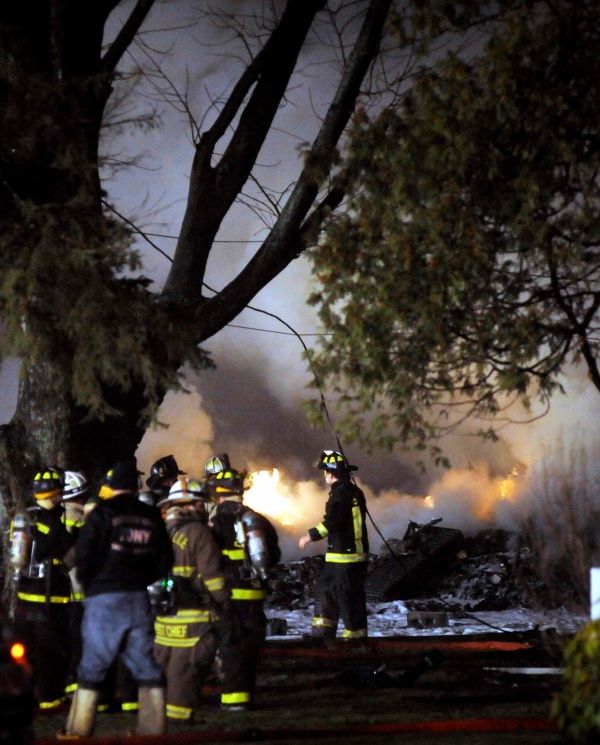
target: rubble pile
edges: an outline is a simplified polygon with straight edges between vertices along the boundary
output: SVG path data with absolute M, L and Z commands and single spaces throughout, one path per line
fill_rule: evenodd
M 267 601 L 267 607 L 280 608 L 291 610 L 306 608 L 313 601 L 316 580 L 324 563 L 324 557 L 320 555 L 313 557 L 308 557 L 298 560 L 279 564 L 272 569 L 269 581 L 269 595 Z
M 428 539 L 434 548 L 439 548 L 439 535 L 433 527 L 420 541 L 419 555 L 402 539 L 391 539 L 378 555 L 370 555 L 367 579 L 367 591 L 369 586 L 369 578 L 389 567 L 390 573 L 407 566 L 410 570 L 410 581 L 394 585 L 396 594 L 383 600 L 402 600 L 408 610 L 440 610 L 497 611 L 520 607 L 536 608 L 552 607 L 556 600 L 556 588 L 548 588 L 539 575 L 539 560 L 518 534 L 496 529 L 483 531 L 453 544 L 454 552 L 450 558 L 447 552 L 440 553 L 437 561 L 432 561 L 432 553 L 428 554 Z M 276 567 L 270 581 L 269 607 L 290 610 L 304 609 L 312 604 L 315 583 L 324 561 L 323 555 L 280 564 Z M 568 605 L 572 588 L 567 585 L 560 588 L 560 601 Z
M 520 535 L 498 529 L 484 531 L 465 539 L 464 551 L 440 580 L 436 589 L 436 596 L 442 598 L 444 609 L 449 607 L 471 611 L 494 611 L 520 607 L 533 608 L 550 608 L 561 605 L 577 607 L 580 588 L 575 587 L 572 582 L 554 579 L 551 587 L 542 577 L 539 557 Z M 414 607 L 425 604 L 428 608 L 432 608 L 432 600 L 414 601 Z

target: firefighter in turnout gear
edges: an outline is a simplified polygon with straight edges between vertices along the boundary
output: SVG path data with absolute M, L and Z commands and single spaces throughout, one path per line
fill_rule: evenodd
M 78 670 L 78 686 L 74 696 L 66 725 L 65 736 L 89 736 L 93 731 L 99 694 L 111 666 L 119 654 L 137 682 L 139 707 L 137 734 L 163 734 L 165 727 L 164 674 L 153 655 L 153 621 L 147 589 L 149 585 L 168 574 L 173 558 L 171 543 L 159 510 L 138 500 L 138 472 L 134 461 L 117 462 L 106 474 L 99 492 L 101 502 L 88 515 L 75 543 L 75 566 L 85 594 L 82 627 L 83 650 Z
M 171 488 L 167 498 L 159 502 L 173 546 L 174 560 L 171 572 L 174 607 L 170 613 L 159 614 L 155 620 L 155 657 L 164 669 L 167 681 L 166 714 L 169 719 L 190 720 L 199 702 L 201 687 L 211 670 L 217 646 L 217 636 L 220 629 L 228 625 L 231 612 L 230 592 L 225 580 L 222 554 L 207 523 L 206 503 L 209 498 L 202 484 L 197 480 L 180 477 Z
M 356 470 L 356 466 L 350 466 L 342 453 L 330 450 L 324 450 L 315 466 L 324 471 L 325 480 L 330 489 L 323 520 L 299 539 L 299 548 L 304 549 L 310 542 L 328 538 L 324 567 L 317 581 L 313 622 L 313 635 L 322 638 L 335 638 L 340 616 L 344 624 L 343 638 L 348 639 L 367 637 L 367 613 L 364 587 L 369 547 L 365 520 L 366 506 L 364 494 L 351 479 L 352 471 Z
M 68 606 L 69 616 L 69 631 L 71 647 L 70 661 L 66 692 L 70 694 L 76 690 L 76 673 L 81 655 L 81 623 L 83 612 L 83 590 L 77 576 L 76 571 L 72 564 L 74 560 L 74 547 L 65 557 L 65 562 L 69 570 L 69 576 L 71 583 L 71 601 Z M 65 512 L 65 527 L 75 540 L 84 522 L 84 504 L 89 492 L 89 483 L 85 475 L 81 472 L 65 470 L 63 474 L 64 485 L 63 487 L 62 502 Z
M 151 505 L 156 506 L 158 502 L 168 497 L 170 489 L 177 480 L 180 475 L 185 475 L 185 473 L 179 469 L 176 459 L 173 455 L 168 455 L 160 458 L 152 464 L 149 477 L 146 481 L 146 485 L 149 490 L 140 493 L 139 499 L 144 502 Z
M 70 664 L 69 607 L 71 596 L 71 586 L 68 574 L 63 560 L 74 540 L 65 527 L 65 514 L 61 501 L 62 492 L 61 473 L 51 468 L 44 468 L 37 473 L 33 481 L 33 495 L 36 501 L 36 506 L 28 510 L 28 525 L 25 532 L 19 538 L 28 538 L 27 560 L 18 568 L 16 582 L 17 598 L 15 612 L 15 625 L 17 631 L 32 652 L 35 691 L 40 711 L 53 711 L 65 701 L 65 688 Z
M 275 529 L 267 519 L 243 504 L 244 482 L 245 475 L 231 468 L 224 469 L 208 476 L 206 481 L 211 497 L 217 505 L 211 520 L 211 525 L 225 560 L 225 574 L 230 585 L 235 633 L 231 637 L 231 642 L 220 645 L 218 653 L 222 664 L 222 684 L 221 707 L 233 711 L 251 708 L 253 702 L 258 655 L 266 635 L 266 620 L 263 607 L 267 591 L 267 573 L 269 568 L 279 561 L 281 554 Z

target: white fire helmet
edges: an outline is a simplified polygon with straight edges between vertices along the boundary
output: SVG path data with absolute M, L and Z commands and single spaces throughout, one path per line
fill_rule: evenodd
M 157 507 L 162 508 L 169 508 L 170 505 L 174 505 L 195 502 L 205 502 L 209 501 L 209 496 L 201 481 L 196 479 L 185 477 L 179 477 L 170 489 L 167 497 L 157 503 Z
M 74 471 L 70 471 L 66 470 L 64 474 L 65 483 L 63 493 L 63 501 L 66 501 L 80 497 L 86 494 L 89 488 L 89 482 L 83 473 Z

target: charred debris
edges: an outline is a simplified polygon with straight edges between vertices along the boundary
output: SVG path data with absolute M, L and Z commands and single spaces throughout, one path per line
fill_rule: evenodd
M 410 521 L 402 538 L 388 540 L 377 555 L 370 555 L 366 585 L 367 603 L 375 603 L 402 600 L 408 610 L 425 611 L 496 611 L 519 607 L 541 608 L 552 607 L 554 598 L 559 596 L 562 604 L 569 604 L 569 584 L 551 591 L 540 575 L 539 559 L 519 534 L 499 529 L 487 529 L 471 536 L 465 536 L 460 530 L 441 526 L 439 517 L 423 525 Z M 312 603 L 315 582 L 325 558 L 321 555 L 281 564 L 275 568 L 270 581 L 271 590 L 268 606 L 293 610 L 305 608 Z

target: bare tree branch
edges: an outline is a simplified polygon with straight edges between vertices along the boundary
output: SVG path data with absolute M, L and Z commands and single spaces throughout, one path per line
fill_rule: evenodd
M 122 27 L 117 36 L 104 56 L 101 63 L 103 70 L 108 73 L 113 73 L 121 58 L 132 42 L 139 29 L 155 2 L 155 0 L 138 0 L 135 7 L 127 20 Z
M 308 229 L 302 234 L 303 222 L 317 198 L 319 187 L 328 172 L 335 150 L 336 145 L 353 111 L 362 81 L 377 51 L 383 28 L 392 0 L 372 0 L 363 25 L 336 94 L 310 150 L 310 154 L 295 187 L 270 234 L 256 254 L 239 274 L 219 295 L 205 302 L 202 308 L 201 341 L 209 337 L 227 322 L 233 319 L 249 301 L 309 245 L 306 238 L 309 234 L 314 239 L 315 223 L 320 223 L 327 212 L 322 207 Z M 339 203 L 343 197 L 342 191 L 336 190 L 329 197 L 329 209 Z

